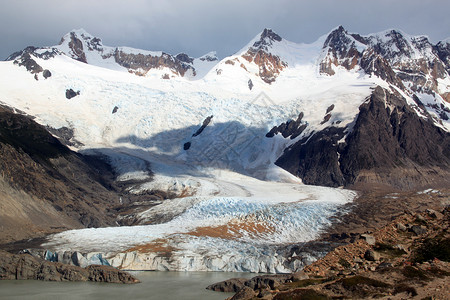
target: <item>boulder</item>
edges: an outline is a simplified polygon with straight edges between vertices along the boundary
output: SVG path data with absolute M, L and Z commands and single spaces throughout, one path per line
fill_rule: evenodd
M 264 290 L 260 290 L 258 295 L 258 299 L 266 299 L 268 300 L 273 299 L 273 295 L 269 290 L 265 289 Z
M 380 258 L 380 254 L 377 252 L 371 249 L 369 249 L 365 252 L 364 257 L 365 259 L 369 261 L 378 261 Z
M 428 222 L 427 221 L 422 215 L 418 214 L 416 216 L 416 221 L 424 223 Z
M 47 69 L 46 68 L 43 72 L 43 77 L 46 79 L 52 76 L 51 72 Z
M 299 271 L 294 273 L 293 272 L 291 280 L 294 281 L 299 281 L 307 279 L 309 279 L 309 276 L 303 271 Z
M 250 287 L 244 286 L 241 290 L 236 293 L 231 299 L 232 300 L 240 300 L 251 299 L 257 295 L 257 292 L 256 292 L 252 289 Z
M 414 233 L 414 234 L 418 236 L 427 233 L 427 231 L 426 227 L 417 225 L 413 225 L 409 230 L 409 231 Z
M 206 289 L 219 292 L 232 292 L 236 293 L 237 292 L 243 288 L 245 283 L 248 279 L 242 278 L 233 278 L 227 280 L 209 285 Z
M 120 283 L 137 283 L 140 281 L 128 273 L 114 268 L 110 266 L 102 265 L 89 265 L 86 269 L 89 273 L 89 281 L 99 282 Z
M 367 234 L 362 234 L 361 237 L 363 239 L 370 245 L 375 245 L 376 241 L 375 237 L 371 235 Z
M 429 216 L 436 219 L 441 219 L 443 218 L 443 214 L 432 209 L 427 209 L 426 211 Z
M 359 257 L 355 257 L 354 259 L 354 263 L 361 264 L 363 264 L 364 261 Z
M 287 281 L 292 279 L 292 275 L 264 275 L 262 276 L 257 276 L 245 282 L 245 285 L 253 289 L 253 290 L 269 288 L 273 290 L 283 283 L 287 282 Z
M 397 230 L 404 232 L 407 231 L 407 227 L 403 224 L 401 223 L 397 223 L 396 226 Z
M 79 95 L 80 95 L 80 91 L 75 92 L 73 89 L 66 89 L 66 91 L 65 95 L 67 99 L 70 99 Z

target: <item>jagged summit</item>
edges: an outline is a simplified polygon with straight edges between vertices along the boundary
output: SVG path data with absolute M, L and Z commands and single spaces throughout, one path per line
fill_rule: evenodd
M 215 53 L 210 53 L 198 59 L 193 58 L 184 53 L 173 55 L 160 51 L 151 51 L 126 47 L 112 47 L 104 45 L 101 38 L 95 36 L 82 29 L 77 29 L 69 32 L 62 37 L 59 44 L 55 46 L 41 48 L 29 47 L 10 56 L 7 60 L 15 60 L 24 55 L 32 54 L 37 57 L 45 59 L 49 59 L 55 57 L 55 55 L 64 55 L 81 62 L 109 69 L 120 71 L 124 71 L 141 76 L 151 76 L 166 79 L 178 77 L 197 78 L 206 74 L 209 69 L 217 62 L 217 57 Z M 38 63 L 30 63 L 31 57 L 20 58 L 21 61 L 27 61 L 29 65 Z M 35 69 L 40 71 L 40 68 L 33 68 L 33 73 Z
M 274 42 L 279 42 L 283 39 L 280 36 L 270 29 L 265 28 L 259 36 L 259 40 L 255 41 L 252 47 L 259 49 L 260 49 L 264 47 L 266 51 L 268 46 L 272 46 Z

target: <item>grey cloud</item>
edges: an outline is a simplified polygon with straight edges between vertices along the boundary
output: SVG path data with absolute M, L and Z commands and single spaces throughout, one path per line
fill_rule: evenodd
M 414 35 L 427 34 L 433 42 L 450 37 L 450 19 L 447 14 L 450 9 L 450 2 L 445 0 L 384 0 L 372 1 L 350 0 L 324 0 L 288 1 L 259 0 L 239 1 L 235 0 L 221 1 L 194 0 L 190 1 L 175 0 L 171 1 L 119 0 L 80 0 L 76 1 L 46 0 L 0 0 L 0 58 L 3 59 L 13 52 L 22 49 L 28 45 L 42 46 L 58 44 L 60 37 L 72 29 L 83 28 L 94 35 L 101 37 L 105 44 L 113 46 L 123 45 L 151 50 L 161 50 L 171 53 L 185 52 L 192 56 L 199 56 L 214 49 L 223 57 L 236 52 L 266 27 L 270 27 L 286 39 L 297 42 L 312 42 L 338 25 L 342 25 L 349 31 L 365 34 L 391 28 L 397 28 Z

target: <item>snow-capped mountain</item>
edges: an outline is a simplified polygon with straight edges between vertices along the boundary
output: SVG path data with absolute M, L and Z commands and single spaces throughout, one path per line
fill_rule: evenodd
M 156 190 L 175 195 L 175 199 L 159 202 L 149 209 L 118 218 L 119 224 L 151 224 L 143 227 L 66 232 L 54 237 L 51 243 L 55 248 L 76 250 L 82 244 L 84 251 L 105 251 L 105 246 L 115 251 L 111 257 L 117 265 L 136 266 L 146 260 L 145 267 L 158 269 L 284 271 L 299 267 L 289 258 L 272 259 L 277 252 L 273 245 L 306 241 L 315 237 L 341 205 L 351 200 L 356 194 L 347 190 L 304 186 L 301 182 L 317 185 L 366 188 L 375 184 L 395 189 L 414 189 L 441 184 L 448 185 L 450 176 L 450 106 L 449 41 L 431 44 L 426 37 L 415 37 L 393 30 L 362 36 L 338 27 L 311 44 L 301 44 L 287 41 L 270 29 L 265 29 L 235 54 L 218 61 L 214 53 L 194 59 L 185 54 L 173 55 L 124 47 L 106 47 L 99 39 L 81 30 L 68 33 L 56 47 L 27 48 L 10 56 L 9 61 L 0 63 L 0 102 L 33 116 L 37 122 L 52 128 L 54 134 L 78 152 L 104 154 L 115 169 L 117 183 L 126 183 L 125 194 L 148 195 Z M 147 254 L 148 249 L 161 249 L 162 253 Z M 116 254 L 132 248 L 135 254 Z M 166 251 L 177 254 L 168 257 Z M 246 269 L 245 260 L 251 261 Z
M 62 37 L 58 46 L 38 48 L 29 47 L 22 51 L 13 54 L 6 60 L 13 60 L 23 56 L 29 53 L 42 58 L 49 58 L 58 55 L 65 55 L 81 62 L 108 69 L 126 71 L 141 76 L 159 76 L 164 79 L 167 79 L 180 76 L 190 78 L 202 77 L 205 71 L 210 69 L 218 60 L 215 52 L 208 53 L 198 58 L 193 58 L 183 53 L 173 55 L 159 51 L 150 51 L 125 47 L 113 47 L 105 46 L 100 38 L 93 36 L 82 29 L 71 31 Z
M 329 33 L 324 45 L 326 56 L 321 63 L 321 72 L 334 75 L 333 66 L 342 66 L 349 70 L 360 67 L 367 74 L 373 74 L 400 88 L 405 87 L 414 92 L 423 93 L 436 93 L 448 101 L 448 70 L 449 66 L 448 59 L 448 42 L 440 42 L 436 45 L 432 45 L 426 36 L 411 36 L 397 30 L 390 30 L 365 36 L 348 33 L 342 26 Z
M 218 151 L 213 159 L 214 163 L 265 179 L 272 178 L 267 171 L 277 164 L 310 184 L 347 185 L 359 180 L 352 168 L 345 172 L 342 163 L 349 146 L 346 142 L 360 116 L 359 111 L 371 96 L 381 94 L 373 92 L 376 86 L 381 87 L 387 97 L 381 100 L 388 109 L 388 120 L 395 113 L 403 117 L 398 111 L 411 111 L 417 118 L 447 133 L 450 129 L 448 96 L 450 91 L 448 40 L 432 45 L 425 36 L 415 37 L 393 29 L 365 36 L 347 32 L 341 25 L 311 44 L 299 44 L 287 41 L 270 29 L 265 29 L 234 55 L 218 61 L 213 52 L 194 60 L 186 54 L 171 55 L 166 53 L 103 45 L 101 39 L 93 36 L 83 30 L 75 30 L 65 35 L 58 46 L 39 48 L 30 47 L 9 56 L 14 66 L 23 66 L 34 75 L 35 98 L 45 98 L 36 105 L 30 105 L 12 100 L 6 102 L 41 118 L 42 122 L 53 127 L 72 127 L 75 131 L 75 139 L 88 148 L 103 146 L 110 147 L 127 144 L 155 150 L 154 154 L 188 164 L 205 163 L 201 156 L 209 149 L 225 149 L 217 137 L 231 126 L 244 133 L 225 148 L 231 151 Z M 297 160 L 299 154 L 292 150 L 299 147 L 303 149 L 326 131 L 333 132 L 334 171 L 330 173 L 327 159 L 321 167 L 310 163 L 310 167 L 302 166 L 308 157 Z M 4 96 L 17 99 L 17 84 L 5 86 Z M 324 167 L 330 178 L 325 180 L 309 175 Z M 441 155 L 432 155 L 436 161 L 449 160 L 439 145 Z M 13 72 L 21 78 L 21 68 L 13 67 Z M 394 160 L 408 151 L 397 150 Z M 78 97 L 72 102 L 67 102 L 65 98 Z M 11 62 L 5 62 L 4 67 L 11 68 Z M 149 104 L 153 108 L 149 111 L 145 109 Z M 391 128 L 394 136 L 397 129 Z M 401 149 L 406 143 L 399 143 Z

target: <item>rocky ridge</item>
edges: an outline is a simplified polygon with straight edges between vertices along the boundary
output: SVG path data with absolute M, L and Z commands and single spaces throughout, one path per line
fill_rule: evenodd
M 365 36 L 347 32 L 341 25 L 329 34 L 323 46 L 325 56 L 320 64 L 320 71 L 330 75 L 334 75 L 333 67 L 341 66 L 349 70 L 360 67 L 367 74 L 373 74 L 402 89 L 409 89 L 414 92 L 427 93 L 436 93 L 448 101 L 448 92 L 441 92 L 438 80 L 448 77 L 449 64 L 448 59 L 449 53 L 448 42 L 440 42 L 434 46 L 425 36 L 410 36 L 398 30 L 390 30 Z
M 82 29 L 69 32 L 61 38 L 59 45 L 51 47 L 35 48 L 37 47 L 28 47 L 21 51 L 16 52 L 9 56 L 6 60 L 14 60 L 18 65 L 26 64 L 27 69 L 33 73 L 38 73 L 42 71 L 39 65 L 34 61 L 30 55 L 44 59 L 48 59 L 58 55 L 66 55 L 78 61 L 89 64 L 113 67 L 116 63 L 116 69 L 122 67 L 128 70 L 128 72 L 141 76 L 145 76 L 150 70 L 163 70 L 161 78 L 166 79 L 179 76 L 195 77 L 197 74 L 195 63 L 196 60 L 212 63 L 216 62 L 217 58 L 213 52 L 209 53 L 199 58 L 195 59 L 183 53 L 173 55 L 163 52 L 139 50 L 126 47 L 111 47 L 103 45 L 102 40 L 91 35 Z
M 372 184 L 382 184 L 398 190 L 419 189 L 429 184 L 445 184 L 450 164 L 450 133 L 434 125 L 433 118 L 418 105 L 408 104 L 402 96 L 377 86 L 369 98 L 360 106 L 360 110 L 352 129 L 330 126 L 321 131 L 312 133 L 304 137 L 284 151 L 283 155 L 277 160 L 276 164 L 302 179 L 305 183 L 330 186 L 347 186 L 360 187 Z M 416 113 L 417 109 L 428 118 L 421 117 Z
M 251 63 L 254 62 L 259 68 L 259 76 L 264 82 L 269 84 L 275 81 L 277 76 L 284 68 L 288 66 L 279 56 L 275 55 L 270 52 L 270 46 L 272 46 L 274 42 L 279 42 L 283 39 L 281 37 L 270 29 L 264 29 L 260 36 L 260 39 L 253 44 L 241 57 Z

